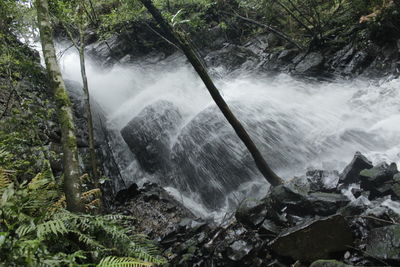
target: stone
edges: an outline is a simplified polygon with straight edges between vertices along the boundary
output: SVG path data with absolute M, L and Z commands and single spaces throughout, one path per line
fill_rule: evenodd
M 313 170 L 315 169 L 311 170 L 308 170 L 306 174 L 307 178 L 310 183 L 310 190 L 313 191 L 331 192 L 335 190 L 339 181 L 339 175 L 337 171 Z
M 317 52 L 312 52 L 308 54 L 296 65 L 295 70 L 298 73 L 304 74 L 308 73 L 308 74 L 320 72 L 320 68 L 323 64 L 324 60 L 324 58 L 321 53 Z
M 352 267 L 352 265 L 348 265 L 344 263 L 334 260 L 318 260 L 314 262 L 309 266 L 312 267 Z
M 397 263 L 400 263 L 400 225 L 392 225 L 384 227 L 372 229 L 370 233 L 369 233 L 366 250 L 367 255 L 383 260 L 397 261 Z
M 329 258 L 332 253 L 346 251 L 348 247 L 353 245 L 353 238 L 352 233 L 344 217 L 340 215 L 334 215 L 332 216 L 307 222 L 288 229 L 282 233 L 274 240 L 269 244 L 272 250 L 277 254 L 284 257 L 289 257 L 294 260 L 298 260 L 308 262 L 323 258 Z
M 356 200 L 352 201 L 346 206 L 340 209 L 340 213 L 344 216 L 356 216 L 361 214 L 369 208 L 369 206 L 371 203 L 367 198 L 363 196 L 359 196 Z
M 356 153 L 353 159 L 350 164 L 346 166 L 342 173 L 340 174 L 339 183 L 342 183 L 346 185 L 359 182 L 359 175 L 362 170 L 367 169 L 371 169 L 373 166 L 371 162 L 364 156 L 359 152 L 356 152 Z
M 245 199 L 247 200 L 243 201 L 236 211 L 235 216 L 238 221 L 251 228 L 255 228 L 261 224 L 265 218 L 267 213 L 266 209 L 266 205 L 262 202 L 251 199 Z
M 307 215 L 311 209 L 310 204 L 307 200 L 306 194 L 301 193 L 297 190 L 285 185 L 280 185 L 271 189 L 271 192 L 269 196 L 271 200 L 271 204 L 274 209 L 279 211 L 285 209 L 285 212 L 292 214 L 303 215 Z
M 274 209 L 278 211 L 284 211 L 291 215 L 305 216 L 306 215 L 320 215 L 325 216 L 334 214 L 338 209 L 347 205 L 350 201 L 348 198 L 340 194 L 333 193 L 317 192 L 307 194 L 307 193 L 285 185 L 281 185 L 273 188 L 270 195 L 271 204 Z
M 230 245 L 227 252 L 227 256 L 230 260 L 235 261 L 239 261 L 241 260 L 250 253 L 253 248 L 253 245 L 243 240 L 237 240 Z
M 351 191 L 352 195 L 356 198 L 360 197 L 362 194 L 362 192 L 364 191 L 359 188 L 352 188 Z
M 259 231 L 260 233 L 268 235 L 276 235 L 280 232 L 280 228 L 272 221 L 267 219 L 266 220 L 265 219 L 261 225 L 260 224 Z
M 398 173 L 397 167 L 395 163 L 390 164 L 382 163 L 371 169 L 364 170 L 360 172 L 360 178 L 361 182 L 360 186 L 362 189 L 371 191 L 370 199 L 372 199 L 392 194 L 392 187 L 393 179 L 394 175 Z
M 169 164 L 170 144 L 171 136 L 175 134 L 182 121 L 182 117 L 179 110 L 175 105 L 168 101 L 160 100 L 146 107 L 125 126 L 121 131 L 122 136 L 132 152 L 135 154 L 141 166 L 147 171 L 151 173 L 166 170 Z
M 394 182 L 391 189 L 392 191 L 391 193 L 392 199 L 396 200 L 400 200 L 400 173 L 399 173 L 395 175 L 394 174 L 393 180 Z
M 350 201 L 348 198 L 343 195 L 332 193 L 317 192 L 313 193 L 308 194 L 308 201 L 310 202 L 310 206 L 313 213 L 313 214 L 325 216 L 335 214 L 339 208 L 346 206 Z

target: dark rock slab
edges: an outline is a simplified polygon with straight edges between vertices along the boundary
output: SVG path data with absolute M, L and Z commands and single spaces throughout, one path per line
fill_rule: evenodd
M 395 163 L 390 164 L 382 163 L 371 169 L 364 170 L 360 172 L 360 178 L 361 182 L 360 187 L 365 190 L 371 191 L 370 199 L 372 199 L 383 196 L 392 194 L 392 189 L 393 179 L 394 175 L 398 173 L 397 167 Z
M 291 258 L 294 260 L 299 260 L 309 262 L 323 258 L 329 258 L 332 253 L 344 251 L 353 244 L 353 235 L 348 225 L 343 216 L 339 215 L 334 215 L 326 218 L 319 219 L 293 227 L 280 235 L 274 240 L 270 244 L 271 249 L 278 255 Z
M 366 250 L 367 254 L 373 257 L 384 260 L 390 260 L 397 261 L 400 265 L 400 225 L 393 225 L 391 226 L 383 227 L 374 229 L 369 233 L 368 242 Z
M 250 199 L 246 199 L 239 207 L 236 212 L 235 215 L 236 219 L 243 224 L 252 228 L 255 228 L 261 224 L 264 220 L 266 216 L 267 212 L 265 203 L 264 203 L 260 201 Z
M 371 162 L 364 156 L 359 152 L 356 152 L 356 153 L 351 163 L 347 166 L 345 168 L 341 174 L 340 173 L 340 177 L 339 182 L 344 184 L 346 185 L 359 182 L 359 175 L 362 170 L 367 169 L 371 169 L 373 166 Z
M 308 195 L 308 200 L 312 209 L 313 213 L 317 215 L 323 215 L 323 216 L 335 214 L 339 208 L 346 206 L 350 201 L 348 198 L 340 194 L 330 193 L 319 192 L 315 192 Z
M 269 195 L 272 207 L 276 210 L 282 210 L 291 215 L 305 216 L 308 215 L 318 215 L 325 216 L 335 214 L 339 208 L 346 206 L 350 201 L 348 198 L 340 194 L 321 192 L 307 193 L 285 185 L 281 185 L 271 189 L 271 194 Z
M 307 196 L 299 191 L 289 187 L 285 185 L 281 185 L 276 187 L 272 188 L 269 197 L 271 200 L 271 204 L 273 208 L 277 210 L 281 210 L 285 209 L 288 213 L 300 215 L 307 215 L 311 209 L 310 204 L 307 200 Z
M 322 65 L 323 67 L 324 58 L 322 54 L 318 52 L 313 52 L 308 54 L 299 62 L 295 68 L 295 73 L 305 74 L 320 73 L 321 71 Z
M 153 173 L 167 168 L 170 151 L 170 142 L 171 136 L 175 134 L 178 126 L 182 123 L 182 117 L 178 108 L 168 101 L 160 100 L 146 107 L 121 130 L 121 134 L 131 150 L 136 156 L 142 167 L 148 172 Z

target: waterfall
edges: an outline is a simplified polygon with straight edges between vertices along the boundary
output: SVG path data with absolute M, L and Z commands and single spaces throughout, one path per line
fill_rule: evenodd
M 219 216 L 236 205 L 246 197 L 261 197 L 269 186 L 256 168 L 249 154 L 213 102 L 202 82 L 182 57 L 174 57 L 157 63 L 142 62 L 132 65 L 117 65 L 108 70 L 99 69 L 93 61 L 87 60 L 90 94 L 106 113 L 107 127 L 119 135 L 111 142 L 126 185 L 148 181 L 157 182 L 184 204 L 202 216 Z M 400 91 L 400 79 L 391 79 L 378 81 L 358 80 L 313 81 L 299 80 L 285 74 L 276 75 L 254 74 L 245 71 L 230 75 L 221 67 L 212 70 L 217 86 L 237 117 L 243 123 L 273 169 L 280 175 L 287 178 L 303 174 L 306 168 L 310 167 L 341 171 L 358 150 L 376 163 L 381 161 L 400 162 L 400 107 L 398 103 Z M 80 81 L 79 57 L 74 53 L 68 53 L 61 59 L 65 78 Z

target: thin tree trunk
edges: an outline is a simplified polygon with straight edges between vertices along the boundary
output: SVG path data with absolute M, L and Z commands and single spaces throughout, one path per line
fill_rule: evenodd
M 82 80 L 83 84 L 83 89 L 85 97 L 85 105 L 87 118 L 89 143 L 89 149 L 90 159 L 92 171 L 92 181 L 94 181 L 95 186 L 98 187 L 99 174 L 98 173 L 96 156 L 95 147 L 94 132 L 92 114 L 91 109 L 89 89 L 88 85 L 88 81 L 86 73 L 85 61 L 84 50 L 84 33 L 80 25 L 79 33 L 80 37 L 79 54 Z
M 199 58 L 190 46 L 188 42 L 179 35 L 175 33 L 172 27 L 165 21 L 160 12 L 156 9 L 151 0 L 140 0 L 159 24 L 165 32 L 166 34 L 170 35 L 170 39 L 178 44 L 205 84 L 210 94 L 221 111 L 251 154 L 259 170 L 266 179 L 272 186 L 276 186 L 282 184 L 283 180 L 270 168 L 260 152 L 243 126 L 236 118 L 212 81 L 206 70 L 201 63 Z
M 85 210 L 81 200 L 81 187 L 79 169 L 77 145 L 73 117 L 72 105 L 66 89 L 56 57 L 56 53 L 54 45 L 51 26 L 49 16 L 49 8 L 47 0 L 36 0 L 37 15 L 42 47 L 47 70 L 53 91 L 54 99 L 57 105 L 58 117 L 61 130 L 61 140 L 63 149 L 64 189 L 67 205 L 67 209 L 74 212 L 81 212 Z

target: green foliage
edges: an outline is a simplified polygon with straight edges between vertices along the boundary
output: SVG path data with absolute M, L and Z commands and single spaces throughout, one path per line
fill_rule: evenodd
M 48 169 L 48 158 L 52 156 L 45 145 L 46 138 L 39 129 L 46 129 L 46 124 L 52 115 L 53 110 L 48 108 L 48 103 L 44 100 L 40 106 L 40 99 L 32 100 L 34 99 L 23 98 L 17 107 L 12 108 L 11 115 L 0 121 L 0 145 L 1 149 L 0 158 L 0 165 L 5 169 L 10 169 L 14 171 L 12 175 L 15 181 L 21 182 L 32 177 L 37 173 Z
M 263 0 L 259 1 L 253 0 L 240 1 L 240 5 L 246 12 L 263 19 L 266 23 L 277 27 L 294 38 L 304 42 L 310 42 L 315 45 L 319 45 L 327 41 L 336 41 L 340 38 L 346 39 L 351 36 L 355 29 L 361 29 L 365 26 L 360 23 L 360 18 L 373 12 L 385 6 L 388 1 L 382 0 L 334 0 L 330 1 L 316 0 Z M 384 25 L 376 23 L 371 21 L 371 26 L 379 27 L 382 31 Z M 382 11 L 377 17 L 377 22 L 381 19 L 387 20 Z M 399 21 L 399 16 L 396 18 L 392 17 L 392 19 Z
M 57 205 L 60 194 L 59 187 L 54 182 L 51 175 L 45 174 L 39 174 L 28 183 L 26 182 L 18 186 L 5 177 L 3 170 L 0 174 L 1 197 L 0 206 L 0 265 L 13 266 L 93 266 L 95 262 L 100 262 L 100 266 L 151 266 L 164 263 L 163 259 L 157 256 L 158 252 L 155 246 L 144 237 L 133 233 L 120 226 L 121 222 L 132 219 L 126 216 L 116 215 L 102 215 L 74 214 L 62 208 Z

